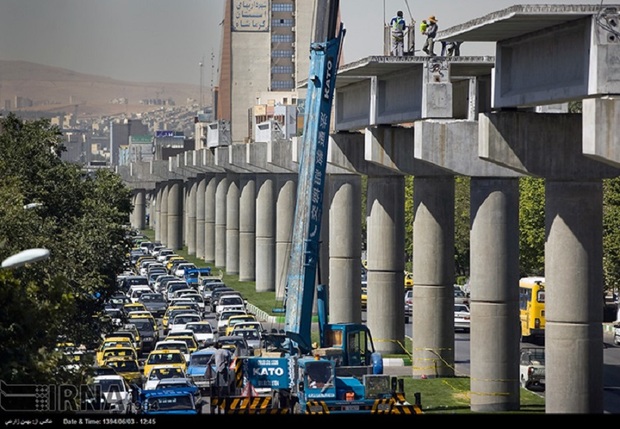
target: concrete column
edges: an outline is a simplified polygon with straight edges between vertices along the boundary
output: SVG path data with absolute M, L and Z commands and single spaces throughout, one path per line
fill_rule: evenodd
M 172 180 L 169 185 L 168 200 L 168 214 L 167 218 L 168 226 L 167 232 L 168 242 L 168 247 L 174 250 L 178 250 L 183 248 L 182 238 L 183 234 L 183 180 Z
M 228 174 L 227 178 L 228 182 L 228 187 L 226 207 L 226 273 L 231 274 L 238 275 L 239 271 L 239 213 L 240 201 L 239 174 Z
M 546 180 L 545 211 L 547 233 L 545 249 L 545 301 L 546 331 L 545 335 L 546 363 L 546 388 L 545 399 L 546 413 L 603 414 L 603 332 L 601 328 L 603 319 L 603 280 L 602 257 L 603 193 L 601 180 L 577 182 Z
M 168 248 L 170 243 L 168 237 L 168 207 L 169 205 L 168 198 L 170 186 L 170 182 L 165 182 L 162 186 L 161 200 L 160 223 L 160 229 L 161 239 L 162 243 Z
M 154 190 L 150 190 L 152 191 L 147 192 L 147 208 L 148 220 L 145 226 L 148 229 L 153 229 L 155 222 L 155 208 L 156 194 Z
M 405 182 L 404 176 L 391 176 L 368 176 L 367 205 L 368 278 L 367 297 L 367 324 L 372 333 L 376 349 L 383 354 L 403 352 L 402 346 L 404 339 L 404 201 Z
M 256 221 L 256 292 L 275 291 L 275 204 L 274 200 L 275 188 L 275 179 L 274 175 L 268 174 L 259 174 L 257 178 Z
M 145 229 L 145 207 L 146 191 L 143 189 L 135 189 L 133 197 L 134 208 L 132 214 L 133 221 L 132 226 L 140 230 Z
M 156 240 L 162 242 L 161 229 L 161 210 L 162 202 L 163 186 L 159 183 L 154 191 L 156 196 L 155 201 L 155 221 L 154 225 L 155 237 Z
M 330 253 L 329 260 L 330 270 L 329 285 L 329 309 L 330 321 L 336 323 L 341 322 L 361 323 L 361 236 L 361 177 L 353 174 L 343 175 L 331 174 L 329 182 L 330 188 L 329 220 L 330 226 L 329 249 Z
M 453 176 L 431 177 L 415 176 L 414 183 L 413 271 L 414 278 L 412 318 L 412 370 L 414 376 L 439 377 L 450 377 L 454 376 L 454 277 L 454 201 L 455 191 Z M 400 285 L 404 284 L 401 278 Z
M 203 175 L 202 175 L 197 178 L 196 199 L 196 225 L 195 238 L 196 258 L 200 259 L 204 259 L 205 255 L 205 200 L 207 178 Z
M 219 268 L 224 268 L 226 264 L 226 252 L 227 248 L 226 239 L 226 219 L 228 184 L 227 176 L 222 176 L 217 186 L 215 200 L 215 266 Z
M 296 203 L 297 181 L 297 174 L 278 174 L 277 178 L 278 194 L 277 192 L 276 211 L 275 256 L 275 281 L 276 299 L 280 300 L 284 299 L 288 270 L 291 248 L 291 244 Z
M 186 230 L 186 236 L 187 250 L 189 255 L 196 255 L 196 222 L 197 200 L 197 193 L 198 183 L 196 179 L 190 179 L 188 182 L 189 191 L 186 204 L 188 216 L 187 217 L 188 220 Z
M 239 222 L 239 281 L 255 281 L 256 277 L 256 179 L 254 175 L 242 175 L 240 182 L 240 199 Z
M 470 184 L 471 229 L 470 236 L 470 277 L 471 291 L 470 301 L 471 323 L 470 345 L 471 361 L 471 410 L 476 412 L 518 411 L 520 406 L 519 359 L 519 292 L 516 286 L 519 281 L 519 178 L 472 178 Z
M 215 234 L 216 204 L 216 191 L 221 175 L 213 175 L 207 179 L 207 183 L 205 195 L 205 261 L 208 263 L 215 263 Z

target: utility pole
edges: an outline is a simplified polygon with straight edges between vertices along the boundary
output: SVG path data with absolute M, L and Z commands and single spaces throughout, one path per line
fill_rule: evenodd
M 200 113 L 203 113 L 203 107 L 204 103 L 203 94 L 203 78 L 204 60 L 204 56 L 203 54 L 202 60 L 199 64 L 200 72 L 200 92 L 199 109 Z

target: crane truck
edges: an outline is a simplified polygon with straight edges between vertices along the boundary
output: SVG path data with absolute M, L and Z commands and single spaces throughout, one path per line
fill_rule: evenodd
M 323 199 L 326 177 L 327 151 L 336 78 L 345 31 L 338 19 L 339 0 L 317 0 L 317 11 L 315 15 L 315 38 L 325 37 L 325 41 L 310 43 L 310 64 L 301 157 L 291 251 L 284 304 L 285 312 L 285 327 L 279 351 L 273 354 L 240 358 L 236 361 L 234 394 L 227 397 L 208 397 L 207 413 L 273 413 L 314 414 L 365 413 L 372 414 L 417 414 L 421 408 L 406 401 L 403 380 L 383 374 L 383 357 L 375 351 L 370 331 L 365 325 L 354 323 L 328 323 L 327 287 L 317 283 L 317 278 Z M 319 344 L 314 346 L 311 339 L 315 289 L 317 297 Z

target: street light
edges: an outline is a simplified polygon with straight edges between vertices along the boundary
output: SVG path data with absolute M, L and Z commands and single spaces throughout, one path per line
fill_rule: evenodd
M 29 263 L 36 262 L 48 259 L 50 255 L 50 251 L 48 249 L 40 248 L 33 248 L 31 249 L 27 249 L 9 257 L 2 261 L 1 268 L 11 269 L 20 267 L 25 265 Z
M 23 206 L 24 210 L 28 210 L 43 206 L 43 204 L 41 203 L 33 202 L 35 203 L 30 203 Z

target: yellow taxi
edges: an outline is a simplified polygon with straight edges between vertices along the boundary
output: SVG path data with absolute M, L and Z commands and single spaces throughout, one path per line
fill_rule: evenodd
M 166 263 L 166 269 L 169 273 L 175 261 L 180 260 L 185 260 L 185 258 L 181 256 L 177 256 L 170 258 Z
M 256 316 L 252 314 L 242 314 L 230 316 L 227 320 L 225 331 L 224 330 L 225 335 L 231 335 L 233 329 L 237 323 L 252 321 L 257 321 Z
M 153 322 L 153 326 L 157 327 L 158 325 L 157 320 L 150 311 L 132 311 L 128 316 L 128 323 L 132 323 L 132 319 L 137 319 L 146 318 Z
M 367 285 L 364 283 L 361 288 L 361 308 L 365 310 L 367 307 Z
M 124 311 L 126 315 L 128 315 L 133 312 L 138 311 L 148 311 L 145 305 L 139 302 L 130 302 L 132 303 L 127 303 L 123 305 L 123 311 Z
M 104 361 L 104 365 L 108 366 L 112 368 L 127 381 L 129 385 L 136 384 L 142 386 L 144 377 L 140 370 L 138 362 L 136 359 L 129 357 L 110 357 Z
M 192 310 L 190 306 L 182 305 L 176 306 L 171 304 L 166 310 L 162 318 L 162 322 L 163 332 L 167 333 L 170 319 L 176 315 L 188 310 Z
M 107 349 L 114 347 L 127 347 L 135 349 L 132 342 L 128 338 L 124 337 L 107 337 L 100 345 L 96 351 L 96 361 L 99 366 L 103 366 L 103 352 Z
M 153 368 L 160 365 L 164 365 L 177 367 L 186 372 L 187 366 L 187 362 L 184 355 L 180 350 L 166 349 L 162 349 L 158 350 L 154 350 L 150 352 L 144 364 L 144 374 L 149 374 Z
M 198 349 L 198 343 L 194 337 L 186 334 L 179 334 L 172 332 L 166 336 L 165 340 L 179 340 L 184 341 L 187 345 L 188 350 L 190 354 Z
M 129 357 L 138 360 L 138 355 L 135 348 L 132 347 L 116 345 L 105 349 L 101 351 L 100 358 L 98 355 L 97 360 L 98 364 L 101 366 L 105 365 L 105 362 L 111 358 L 123 357 L 121 358 Z
M 413 273 L 405 271 L 404 282 L 404 284 L 405 288 L 409 288 L 413 287 L 414 283 L 413 282 Z

